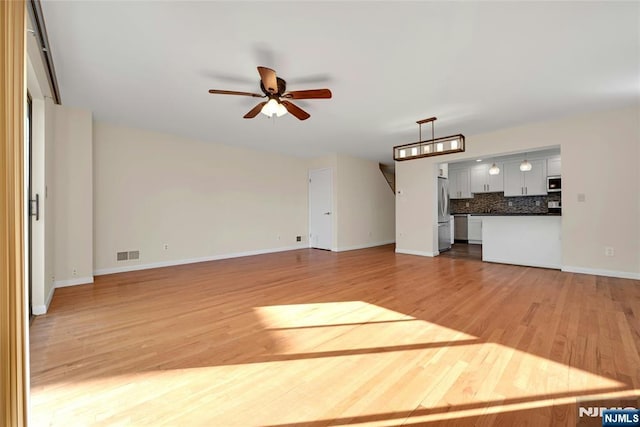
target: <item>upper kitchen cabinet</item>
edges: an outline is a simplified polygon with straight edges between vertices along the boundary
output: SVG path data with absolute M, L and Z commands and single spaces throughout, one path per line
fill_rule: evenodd
M 462 199 L 471 198 L 470 183 L 470 178 L 469 169 L 465 168 L 463 169 L 449 169 L 448 173 L 449 187 L 449 193 L 450 199 Z
M 559 156 L 555 156 L 547 159 L 547 176 L 561 176 L 561 157 Z
M 471 193 L 477 193 L 500 192 L 504 191 L 504 182 L 503 163 L 496 163 L 496 166 L 501 169 L 499 175 L 492 175 L 488 173 L 492 165 L 488 164 L 481 164 L 471 167 L 470 172 L 470 177 Z
M 546 195 L 546 178 L 547 176 L 546 159 L 541 160 L 529 160 L 533 168 L 529 171 L 524 172 L 520 170 L 520 165 L 521 161 L 508 162 L 504 164 L 504 197 L 520 196 Z

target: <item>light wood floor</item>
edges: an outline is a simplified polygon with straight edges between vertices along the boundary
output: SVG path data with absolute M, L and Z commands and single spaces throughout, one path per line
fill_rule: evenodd
M 392 246 L 339 253 L 315 250 L 303 250 L 97 277 L 94 285 L 57 289 L 48 315 L 38 317 L 31 326 L 32 426 L 313 426 L 336 425 L 557 426 L 577 424 L 576 400 L 597 395 L 640 395 L 640 282 L 442 257 L 432 258 L 395 254 Z

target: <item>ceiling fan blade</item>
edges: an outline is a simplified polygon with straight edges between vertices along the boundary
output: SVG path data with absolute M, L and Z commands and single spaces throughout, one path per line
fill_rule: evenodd
M 288 92 L 283 95 L 284 98 L 299 99 L 329 99 L 333 96 L 329 89 L 311 89 L 313 90 L 308 90 L 292 91 Z
M 260 97 L 260 98 L 264 97 L 264 95 L 256 94 L 257 93 L 241 92 L 237 91 L 219 90 L 212 89 L 208 91 L 210 92 L 208 93 L 215 94 L 236 95 L 247 96 L 256 97 Z
M 278 85 L 276 73 L 275 71 L 269 68 L 258 66 L 257 68 L 261 78 L 262 83 L 266 91 L 272 94 L 278 94 Z
M 309 114 L 294 104 L 288 101 L 282 99 L 281 104 L 284 105 L 288 112 L 295 116 L 296 117 L 300 120 L 305 120 L 309 118 L 310 116 Z
M 247 119 L 256 117 L 260 112 L 266 103 L 267 102 L 262 102 L 256 105 L 256 106 L 243 116 L 243 117 Z

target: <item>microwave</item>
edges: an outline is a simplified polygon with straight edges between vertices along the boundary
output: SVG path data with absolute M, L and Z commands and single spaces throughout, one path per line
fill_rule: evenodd
M 561 181 L 561 176 L 550 176 L 548 177 L 547 178 L 547 192 L 561 192 L 562 188 Z

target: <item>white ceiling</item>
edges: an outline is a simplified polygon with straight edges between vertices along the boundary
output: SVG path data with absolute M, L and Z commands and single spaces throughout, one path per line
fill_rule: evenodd
M 104 1 L 43 1 L 43 9 L 64 105 L 89 109 L 100 120 L 177 134 L 202 140 L 306 156 L 339 152 L 391 163 L 393 146 L 418 140 L 417 120 L 437 115 L 436 137 L 463 132 L 470 146 L 474 134 L 528 122 L 632 105 L 640 99 L 640 2 L 332 2 Z M 334 99 L 298 101 L 298 105 L 310 112 L 311 118 L 302 122 L 289 115 L 272 120 L 260 115 L 251 121 L 241 118 L 259 99 L 207 94 L 209 88 L 259 92 L 258 64 L 272 68 L 287 81 L 289 90 L 329 87 Z

